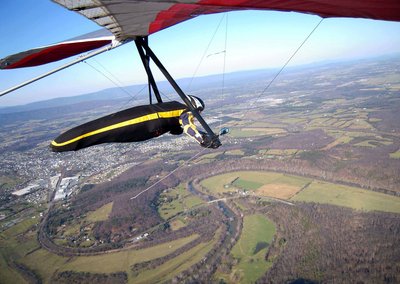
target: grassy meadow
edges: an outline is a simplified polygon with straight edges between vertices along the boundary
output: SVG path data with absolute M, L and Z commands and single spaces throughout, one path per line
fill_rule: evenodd
M 107 220 L 111 212 L 113 204 L 113 202 L 111 202 L 109 203 L 104 205 L 96 210 L 91 212 L 87 214 L 86 220 L 90 223 L 94 222 L 103 221 Z
M 291 200 L 296 201 L 324 203 L 347 207 L 359 210 L 368 211 L 375 211 L 373 210 L 388 212 L 400 213 L 400 197 L 394 196 L 372 191 L 365 190 L 360 188 L 336 184 L 320 181 L 313 181 L 309 186 L 291 199 Z
M 0 283 L 27 283 L 27 281 L 12 267 L 9 264 L 22 258 L 29 253 L 40 247 L 36 237 L 36 232 L 31 228 L 35 228 L 39 220 L 39 216 L 38 214 L 24 220 L 4 231 L 0 233 Z
M 187 251 L 157 267 L 157 269 L 153 269 L 141 271 L 138 275 L 134 276 L 129 274 L 129 283 L 144 283 L 156 283 L 166 281 L 170 279 L 189 268 L 198 262 L 211 250 L 215 243 L 219 234 L 218 232 L 212 241 L 205 243 L 201 243 Z
M 215 176 L 206 179 L 202 181 L 202 185 L 210 190 L 211 194 L 222 196 L 223 193 L 230 192 L 235 192 L 238 190 L 246 190 L 254 192 L 254 195 L 286 199 L 294 201 L 323 203 L 352 208 L 357 210 L 372 211 L 376 210 L 379 211 L 400 213 L 400 197 L 394 196 L 350 186 L 340 185 L 308 178 L 270 172 L 246 171 L 238 171 Z
M 271 267 L 272 263 L 264 261 L 264 258 L 269 246 L 273 239 L 276 230 L 274 224 L 261 214 L 256 214 L 244 216 L 242 233 L 238 241 L 233 248 L 231 252 L 234 258 L 238 260 L 237 264 L 232 267 L 232 272 L 229 274 L 217 273 L 216 278 L 221 278 L 228 282 L 249 283 L 253 283 L 264 274 Z
M 311 181 L 311 179 L 302 177 L 271 172 L 249 171 L 238 171 L 215 176 L 206 179 L 202 181 L 202 185 L 210 190 L 210 194 L 220 195 L 226 192 L 235 192 L 238 190 L 242 190 L 253 191 L 255 195 L 262 196 L 267 196 L 286 199 L 289 198 L 299 191 Z
M 400 149 L 395 152 L 391 153 L 390 154 L 390 158 L 396 159 L 400 159 Z
M 187 209 L 190 209 L 205 202 L 199 198 L 200 197 L 195 196 L 186 189 L 185 185 L 181 184 L 175 188 L 161 194 L 159 199 L 162 205 L 158 207 L 158 212 L 163 219 L 166 220 Z M 170 199 L 172 201 L 166 201 Z
M 56 272 L 66 271 L 70 270 L 80 272 L 103 273 L 111 273 L 115 272 L 126 271 L 131 278 L 130 268 L 133 264 L 146 261 L 149 261 L 169 254 L 199 237 L 197 234 L 193 234 L 193 235 L 155 246 L 139 250 L 124 250 L 117 252 L 91 256 L 80 256 L 71 258 L 59 256 L 43 249 L 37 250 L 21 259 L 22 263 L 34 271 L 43 279 L 45 283 L 50 283 L 52 275 Z

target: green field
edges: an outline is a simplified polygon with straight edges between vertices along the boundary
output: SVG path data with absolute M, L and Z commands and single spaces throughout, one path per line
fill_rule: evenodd
M 172 189 L 167 192 L 162 193 L 159 198 L 160 205 L 158 208 L 158 212 L 161 217 L 166 220 L 187 209 L 190 209 L 203 203 L 204 201 L 190 193 L 185 187 L 185 186 L 181 184 L 175 188 Z
M 109 203 L 104 205 L 96 210 L 89 213 L 88 214 L 86 218 L 87 221 L 91 223 L 92 222 L 104 221 L 107 220 L 111 212 L 113 204 L 113 202 L 111 202 Z
M 244 216 L 242 233 L 239 240 L 233 248 L 231 253 L 238 261 L 238 263 L 232 267 L 232 271 L 230 275 L 221 274 L 216 276 L 221 276 L 230 282 L 233 279 L 239 279 L 238 283 L 253 283 L 264 274 L 271 267 L 272 263 L 266 262 L 264 259 L 266 253 L 269 245 L 272 241 L 276 230 L 274 224 L 261 214 L 257 214 L 253 215 Z
M 15 177 L 8 176 L 4 175 L 0 175 L 0 189 L 11 189 L 15 187 L 18 183 L 21 183 L 21 181 L 19 178 Z
M 110 273 L 122 271 L 126 271 L 129 276 L 130 266 L 136 263 L 147 261 L 167 255 L 199 237 L 197 234 L 192 234 L 194 235 L 140 250 L 125 250 L 117 252 L 91 256 L 82 256 L 70 258 L 58 256 L 43 249 L 40 249 L 24 257 L 21 262 L 36 272 L 43 279 L 45 283 L 49 283 L 52 275 L 56 271 L 60 272 L 70 270 L 81 272 L 102 273 Z
M 233 150 L 227 151 L 224 152 L 224 155 L 242 156 L 246 153 L 242 150 L 238 149 L 237 150 Z
M 12 238 L 13 237 L 26 231 L 31 227 L 36 224 L 38 224 L 39 218 L 39 216 L 37 215 L 22 221 L 13 226 L 1 233 L 0 232 L 0 237 L 6 239 Z
M 395 152 L 390 154 L 390 158 L 399 159 L 400 159 L 400 149 Z
M 386 145 L 390 145 L 393 143 L 392 140 L 388 139 L 385 139 L 378 136 L 377 139 L 372 139 L 363 141 L 356 144 L 355 145 L 355 146 L 366 147 L 374 147 L 372 148 L 379 146 Z
M 230 131 L 229 135 L 236 138 L 249 137 L 253 137 L 267 135 L 284 134 L 287 132 L 283 129 L 279 128 L 263 128 L 247 127 L 245 128 L 232 128 Z
M 220 233 L 218 231 L 212 241 L 205 243 L 201 243 L 187 251 L 182 253 L 177 257 L 159 266 L 155 269 L 148 270 L 142 271 L 137 276 L 129 275 L 129 283 L 159 283 L 165 281 L 172 278 L 187 269 L 191 266 L 198 262 L 211 250 L 215 243 Z
M 269 150 L 264 153 L 264 154 L 269 155 L 289 156 L 290 156 L 295 154 L 300 150 L 296 149 L 269 149 Z
M 0 283 L 26 283 L 26 282 L 19 273 L 7 264 L 13 261 L 17 261 L 22 258 L 28 253 L 39 247 L 39 245 L 36 239 L 36 232 L 29 230 L 38 223 L 39 216 L 35 214 L 34 218 L 30 217 L 6 230 L 0 234 Z
M 238 188 L 248 190 L 255 190 L 259 188 L 263 185 L 262 183 L 246 180 L 239 178 L 238 178 L 231 184 Z
M 23 254 L 19 255 L 19 261 L 28 267 L 38 275 L 40 276 L 44 283 L 50 283 L 54 272 L 70 271 L 96 273 L 111 273 L 123 271 L 127 273 L 129 283 L 153 283 L 167 280 L 178 274 L 191 266 L 201 260 L 208 251 L 212 249 L 219 236 L 220 232 L 217 232 L 212 240 L 205 243 L 201 243 L 187 251 L 157 267 L 157 269 L 145 270 L 141 270 L 138 274 L 134 274 L 131 269 L 134 264 L 148 261 L 168 255 L 199 237 L 200 236 L 196 234 L 148 248 L 137 250 L 125 250 L 93 256 L 62 257 L 43 249 L 39 249 L 27 255 L 25 250 Z M 4 258 L 0 257 L 1 276 L 0 283 L 2 283 L 1 279 L 9 279 L 9 283 L 24 283 L 20 275 L 8 267 Z
M 292 194 L 296 189 L 302 188 L 309 184 L 306 188 L 292 197 L 291 200 L 296 201 L 324 203 L 347 207 L 359 210 L 370 211 L 374 210 L 388 212 L 400 213 L 400 197 L 385 194 L 359 188 L 315 180 L 307 178 L 270 172 L 242 171 L 238 171 L 211 177 L 206 179 L 201 182 L 203 186 L 209 189 L 211 194 L 220 195 L 225 192 L 235 192 L 237 189 L 235 182 L 242 188 L 249 190 L 254 190 L 257 195 L 276 197 L 281 198 L 280 193 L 290 189 Z M 263 186 L 259 187 L 260 183 Z
M 335 147 L 336 145 L 345 144 L 352 142 L 354 138 L 360 138 L 365 137 L 365 139 L 370 139 L 380 143 L 384 145 L 388 145 L 392 143 L 393 142 L 389 139 L 384 138 L 378 135 L 376 135 L 368 133 L 356 131 L 344 131 L 338 130 L 324 129 L 324 130 L 327 135 L 331 136 L 336 139 L 336 140 L 326 146 L 324 149 L 325 150 Z M 361 143 L 356 144 L 356 146 L 361 146 L 374 147 L 374 146 L 367 143 L 359 142 Z
M 360 188 L 335 184 L 319 181 L 313 181 L 308 187 L 290 200 L 309 202 L 325 203 L 348 207 L 359 210 L 370 211 L 378 210 L 379 211 L 400 213 L 400 197 L 393 196 L 377 192 L 364 190 Z
M 311 181 L 311 179 L 295 176 L 278 173 L 270 172 L 248 171 L 239 171 L 219 175 L 215 176 L 205 179 L 201 182 L 202 185 L 210 190 L 210 192 L 216 195 L 220 194 L 224 192 L 236 191 L 235 182 L 241 189 L 252 190 L 256 190 L 261 186 L 271 184 L 282 184 L 301 188 Z

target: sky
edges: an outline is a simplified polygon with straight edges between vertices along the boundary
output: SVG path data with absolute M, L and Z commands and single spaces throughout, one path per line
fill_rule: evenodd
M 270 68 L 281 68 L 321 20 L 319 16 L 288 12 L 256 11 L 242 11 L 202 16 L 179 24 L 149 36 L 150 46 L 174 78 L 193 77 L 247 70 Z M 116 86 L 109 78 L 121 86 L 133 85 L 147 82 L 146 75 L 133 42 L 125 45 L 68 68 L 0 98 L 0 107 L 23 104 L 52 98 L 85 94 Z M 400 53 L 400 22 L 381 21 L 365 19 L 339 18 L 328 18 L 323 21 L 290 62 L 288 66 L 295 66 L 312 63 L 350 60 Z M 0 58 L 36 47 L 55 43 L 100 29 L 95 23 L 48 0 L 0 0 L 0 9 L 2 13 Z M 33 67 L 11 70 L 0 70 L 0 90 L 4 90 L 44 73 L 75 59 L 73 57 L 68 59 L 38 67 Z M 155 72 L 156 80 L 165 80 L 159 72 Z

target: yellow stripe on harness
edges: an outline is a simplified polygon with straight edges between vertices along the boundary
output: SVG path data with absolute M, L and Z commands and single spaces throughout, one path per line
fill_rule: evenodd
M 81 135 L 77 137 L 62 143 L 57 143 L 56 141 L 52 141 L 51 144 L 56 147 L 61 147 L 73 143 L 82 139 L 88 137 L 101 133 L 128 126 L 161 118 L 166 118 L 179 117 L 185 109 L 169 111 L 155 113 L 143 116 L 129 120 L 121 122 L 102 128 Z

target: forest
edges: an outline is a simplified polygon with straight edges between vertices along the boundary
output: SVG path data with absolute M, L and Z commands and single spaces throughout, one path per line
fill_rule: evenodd
M 274 242 L 266 255 L 266 259 L 275 259 L 273 267 L 269 271 L 258 283 L 283 283 L 302 279 L 317 283 L 399 283 L 400 255 L 400 247 L 396 244 L 400 243 L 400 216 L 397 214 L 377 212 L 360 212 L 345 208 L 330 205 L 312 204 L 303 203 L 293 207 L 275 205 L 264 213 L 275 221 L 278 226 L 278 231 Z
M 239 170 L 270 170 L 294 174 L 299 169 L 303 169 L 303 175 L 311 176 L 318 175 L 318 171 L 304 171 L 304 161 L 292 161 L 290 168 L 284 161 L 266 161 L 244 160 L 239 164 L 224 156 L 211 171 L 207 164 L 194 165 L 189 169 L 184 169 L 167 178 L 151 190 L 147 191 L 136 200 L 132 201 L 130 197 L 149 186 L 149 180 L 154 173 L 167 172 L 170 165 L 160 165 L 153 162 L 146 165 L 136 166 L 110 182 L 92 186 L 68 202 L 68 209 L 62 207 L 54 208 L 41 232 L 43 236 L 42 244 L 53 252 L 63 256 L 98 254 L 108 250 L 127 248 L 140 249 L 188 236 L 196 233 L 201 236 L 167 256 L 136 264 L 130 268 L 134 276 L 145 270 L 153 269 L 171 260 L 202 242 L 208 241 L 215 236 L 215 232 L 220 230 L 217 244 L 205 257 L 207 265 L 200 262 L 176 276 L 170 282 L 177 283 L 195 281 L 209 281 L 217 271 L 228 273 L 237 262 L 232 256 L 230 251 L 239 238 L 242 228 L 243 214 L 262 213 L 276 224 L 277 232 L 271 245 L 266 242 L 268 250 L 264 260 L 273 262 L 273 267 L 257 282 L 262 283 L 281 283 L 299 280 L 314 283 L 335 281 L 344 282 L 374 282 L 397 283 L 398 279 L 400 250 L 396 245 L 400 240 L 400 218 L 398 214 L 378 212 L 364 212 L 336 206 L 312 203 L 298 203 L 294 206 L 265 201 L 253 196 L 237 202 L 227 201 L 228 215 L 223 215 L 220 206 L 201 207 L 185 213 L 188 225 L 173 231 L 168 223 L 175 217 L 171 216 L 164 222 L 157 211 L 161 192 L 183 182 L 206 201 L 210 200 L 199 182 L 204 178 L 214 175 Z M 111 201 L 115 202 L 108 220 L 96 222 L 93 227 L 93 235 L 96 240 L 104 240 L 88 248 L 78 247 L 71 242 L 66 246 L 58 245 L 51 240 L 57 233 L 57 228 Z M 128 240 L 151 229 L 151 235 L 143 241 L 132 245 Z M 99 275 L 79 274 L 71 274 L 73 278 L 94 277 L 102 284 L 110 280 Z M 387 189 L 384 192 L 395 195 L 398 193 Z M 62 280 L 66 273 L 55 276 Z M 193 181 L 192 170 L 198 173 Z M 125 278 L 119 274 L 118 281 Z M 341 180 L 342 183 L 355 184 Z M 228 222 L 231 217 L 234 222 Z M 173 198 L 167 200 L 172 203 Z

